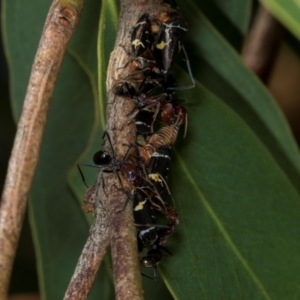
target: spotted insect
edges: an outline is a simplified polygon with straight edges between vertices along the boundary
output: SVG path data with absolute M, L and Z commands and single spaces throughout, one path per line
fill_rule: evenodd
M 153 191 L 146 186 L 143 187 L 135 188 L 133 192 L 133 213 L 134 221 L 137 226 L 138 235 L 138 239 L 142 245 L 142 248 L 146 247 L 146 245 L 150 245 L 156 242 L 158 238 L 157 232 L 157 228 L 155 227 L 156 211 L 155 207 L 151 204 L 151 199 L 153 195 Z

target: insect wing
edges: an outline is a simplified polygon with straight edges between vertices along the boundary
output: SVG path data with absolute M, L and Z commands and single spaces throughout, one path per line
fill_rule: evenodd
M 148 176 L 161 198 L 165 201 L 167 201 L 168 194 L 168 189 L 167 184 L 169 173 L 170 157 L 171 151 L 171 147 L 167 146 L 162 146 L 156 150 L 152 155 L 149 164 L 148 173 L 149 171 Z
M 136 127 L 137 133 L 143 135 L 147 135 L 151 134 L 151 129 L 153 121 L 154 113 L 154 111 L 149 109 L 141 109 L 137 114 L 135 118 Z
M 132 53 L 137 57 L 141 55 L 148 47 L 149 49 L 150 39 L 150 26 L 149 15 L 147 14 L 143 14 L 138 20 L 134 27 L 133 28 L 131 37 L 131 41 Z
M 143 245 L 154 243 L 157 239 L 157 231 L 155 226 L 149 225 L 155 223 L 155 212 L 151 205 L 148 194 L 142 189 L 135 189 L 133 201 L 133 212 L 134 220 L 136 224 L 141 225 L 145 224 L 145 226 L 138 226 L 138 236 L 140 240 L 145 244 Z
M 187 25 L 183 18 L 177 13 L 173 13 L 170 17 L 166 22 L 162 24 L 160 30 L 157 35 L 154 43 L 152 49 L 157 62 L 157 67 L 161 73 L 167 76 L 173 63 L 175 58 L 179 51 L 181 42 L 187 30 Z

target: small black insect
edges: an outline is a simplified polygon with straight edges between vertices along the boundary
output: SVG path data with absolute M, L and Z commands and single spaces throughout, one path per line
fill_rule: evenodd
M 146 137 L 147 136 L 153 131 L 154 116 L 155 112 L 151 107 L 148 107 L 141 109 L 136 113 L 135 118 L 136 129 L 137 133 Z
M 158 264 L 162 261 L 163 257 L 165 256 L 162 251 L 166 252 L 168 256 L 173 256 L 171 252 L 169 251 L 164 247 L 157 245 L 153 245 L 152 249 L 149 250 L 146 255 L 141 258 L 140 262 L 141 266 L 148 268 L 152 268 L 154 269 L 154 273 L 153 278 L 144 274 L 141 274 L 144 276 L 148 278 L 153 280 L 157 280 L 158 277 L 157 272 L 157 268 Z
M 122 187 L 122 182 L 120 177 L 118 173 L 122 172 L 125 178 L 135 186 L 139 186 L 144 180 L 143 171 L 138 164 L 127 160 L 126 159 L 130 151 L 131 147 L 129 147 L 124 157 L 120 160 L 115 157 L 115 153 L 109 136 L 105 131 L 103 137 L 107 137 L 112 151 L 112 155 L 103 150 L 97 151 L 94 155 L 93 160 L 94 164 L 90 164 L 82 163 L 80 165 L 88 166 L 102 169 L 103 172 L 110 173 L 114 172 L 117 174 L 119 181 Z M 84 177 L 80 168 L 78 164 L 79 170 L 83 180 L 86 185 Z

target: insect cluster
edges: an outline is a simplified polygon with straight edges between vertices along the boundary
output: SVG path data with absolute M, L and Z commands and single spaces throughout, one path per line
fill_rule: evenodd
M 187 30 L 187 23 L 175 9 L 171 12 L 160 12 L 156 14 L 144 14 L 138 19 L 131 32 L 131 47 L 129 55 L 129 60 L 125 67 L 129 67 L 130 73 L 127 77 L 120 80 L 113 86 L 113 91 L 116 95 L 131 98 L 136 107 L 128 116 L 130 120 L 136 123 L 137 144 L 130 145 L 127 153 L 134 147 L 137 154 L 134 162 L 127 159 L 127 155 L 121 160 L 116 159 L 110 138 L 107 133 L 106 135 L 111 146 L 112 155 L 100 150 L 94 156 L 94 162 L 96 166 L 103 168 L 107 172 L 120 172 L 135 187 L 129 192 L 124 190 L 127 194 L 132 203 L 134 220 L 137 230 L 138 251 L 143 253 L 139 264 L 145 267 L 154 267 L 154 279 L 157 279 L 157 267 L 164 255 L 172 255 L 165 247 L 168 239 L 173 233 L 179 221 L 179 217 L 174 207 L 174 202 L 168 186 L 168 181 L 171 149 L 175 142 L 180 128 L 184 126 L 184 135 L 186 134 L 187 122 L 187 112 L 182 105 L 183 100 L 177 99 L 174 94 L 176 90 L 181 90 L 193 87 L 194 83 L 190 70 L 189 63 L 181 41 Z M 186 57 L 187 65 L 193 84 L 185 87 L 178 87 L 176 81 L 170 72 L 176 56 L 182 48 Z M 157 221 L 159 218 L 163 220 L 160 225 Z

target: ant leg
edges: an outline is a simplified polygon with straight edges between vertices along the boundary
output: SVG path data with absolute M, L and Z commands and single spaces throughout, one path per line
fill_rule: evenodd
M 161 104 L 159 101 L 156 106 L 155 113 L 154 111 L 153 119 L 151 125 L 151 133 L 153 133 L 153 127 L 155 122 L 157 118 L 157 116 L 160 110 Z
M 107 131 L 105 129 L 102 136 L 102 139 L 104 139 L 106 135 L 108 135 Z
M 186 63 L 190 78 L 192 82 L 192 85 L 189 87 L 194 88 L 195 86 L 195 82 L 192 72 L 189 59 L 188 60 L 188 56 L 184 46 L 182 44 L 182 49 L 186 58 Z
M 86 186 L 86 187 L 90 188 L 89 187 L 86 182 L 84 176 L 80 167 L 81 166 L 86 166 L 100 169 L 104 167 L 103 166 L 94 164 L 82 163 L 78 164 L 77 165 L 78 169 L 81 175 L 83 181 Z M 110 172 L 107 170 L 102 170 L 105 172 Z
M 151 280 L 157 281 L 155 280 L 157 280 L 157 276 L 156 278 L 153 278 L 145 274 L 141 273 L 142 276 Z M 156 273 L 156 275 L 157 275 L 157 274 Z
M 112 144 L 109 134 L 108 135 L 107 131 L 104 131 L 104 133 L 103 137 L 106 136 L 109 142 L 113 156 L 114 160 L 115 158 L 115 154 Z
M 127 157 L 129 153 L 129 152 L 133 146 L 133 144 L 132 144 L 130 145 L 129 145 L 127 150 L 123 158 L 124 161 Z
M 83 173 L 81 169 L 79 164 L 77 164 L 77 167 L 79 171 L 83 182 L 87 188 L 89 188 L 88 184 L 87 184 Z
M 170 87 L 166 89 L 169 90 L 174 90 L 172 91 L 179 90 L 184 90 L 191 89 L 195 87 L 195 82 L 194 78 L 192 74 L 190 63 L 188 58 L 187 53 L 184 46 L 182 45 L 181 47 L 184 53 L 186 60 L 187 69 L 191 80 L 192 81 L 192 85 L 180 87 Z
M 184 134 L 183 138 L 185 138 L 187 133 L 188 123 L 188 113 L 186 113 L 185 119 L 185 123 Z
M 156 281 L 158 277 L 157 266 L 153 266 L 154 272 L 154 273 L 153 277 L 151 277 L 145 274 L 141 273 L 141 275 L 145 277 L 154 281 Z
M 122 186 L 122 188 L 119 188 L 114 185 L 115 189 L 120 191 L 124 192 L 127 197 L 127 198 L 124 205 L 122 210 L 121 210 L 116 213 L 120 213 L 124 211 L 129 201 L 132 200 L 132 196 L 131 196 L 129 191 L 125 190 Z
M 157 266 L 154 266 L 153 269 L 154 269 L 154 273 L 153 280 L 156 281 L 158 277 L 157 268 Z
M 116 172 L 119 182 L 122 188 L 123 188 L 123 186 L 120 176 L 118 172 Z

